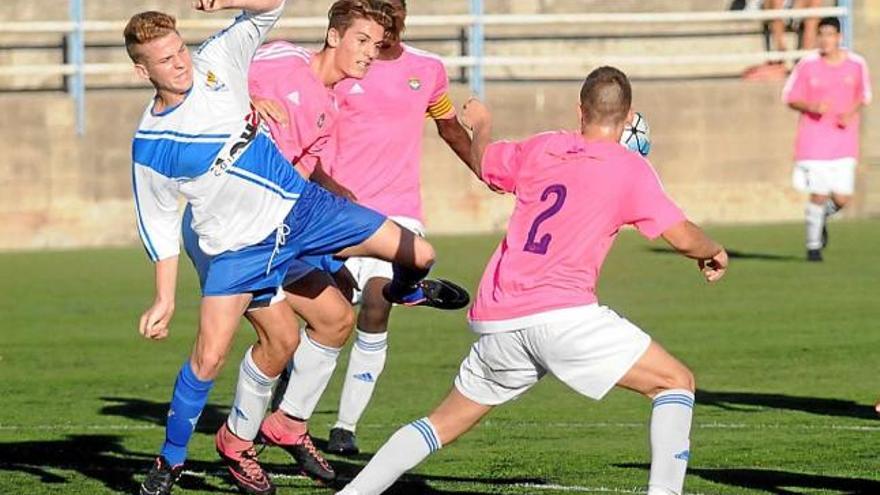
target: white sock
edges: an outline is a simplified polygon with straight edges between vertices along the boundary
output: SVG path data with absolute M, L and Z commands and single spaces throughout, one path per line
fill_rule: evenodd
M 319 400 L 326 388 L 335 369 L 340 349 L 320 344 L 311 339 L 305 329 L 301 329 L 301 340 L 288 368 L 290 372 L 290 378 L 279 407 L 282 411 L 291 416 L 307 421 L 311 416 Z
M 690 455 L 689 439 L 694 403 L 694 393 L 683 389 L 669 389 L 654 397 L 650 428 L 651 450 L 651 465 L 649 483 L 649 494 L 678 495 L 682 494 L 687 463 Z
M 368 404 L 372 396 L 377 381 L 384 368 L 387 352 L 387 332 L 379 333 L 369 333 L 357 330 L 357 338 L 352 348 L 348 367 L 340 400 L 338 420 L 334 427 L 342 428 L 354 432 L 357 424 Z
M 391 437 L 378 451 L 360 473 L 339 493 L 347 495 L 377 495 L 382 493 L 407 471 L 418 465 L 429 455 L 442 447 L 435 428 L 427 418 L 422 418 L 399 429 Z
M 267 407 L 271 398 L 272 390 L 279 377 L 269 377 L 262 372 L 252 358 L 252 348 L 249 348 L 241 361 L 234 403 L 227 420 L 227 425 L 230 431 L 238 437 L 244 440 L 253 440 L 257 435 Z
M 806 227 L 806 249 L 822 249 L 822 230 L 824 226 L 825 218 L 825 206 L 808 202 L 805 209 Z
M 828 199 L 825 204 L 824 209 L 826 218 L 829 217 L 837 213 L 841 209 L 832 199 Z

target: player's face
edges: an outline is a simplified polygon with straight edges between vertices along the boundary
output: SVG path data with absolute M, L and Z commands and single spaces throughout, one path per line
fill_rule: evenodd
M 835 52 L 839 47 L 841 38 L 841 34 L 832 26 L 823 26 L 819 29 L 817 41 L 820 53 L 826 55 Z
M 346 77 L 363 78 L 372 62 L 377 56 L 384 38 L 385 31 L 383 27 L 374 21 L 366 19 L 357 19 L 338 40 L 337 50 L 335 58 L 338 68 L 344 73 Z
M 402 34 L 405 29 L 406 10 L 404 6 L 404 3 L 399 0 L 387 0 L 393 10 L 392 16 L 393 18 L 395 29 L 394 31 L 387 31 L 383 43 L 383 48 L 388 48 L 396 45 L 400 43 Z
M 136 69 L 141 76 L 149 79 L 157 89 L 182 94 L 191 89 L 193 78 L 192 61 L 187 46 L 175 31 L 138 47 L 140 58 L 139 63 L 135 64 Z

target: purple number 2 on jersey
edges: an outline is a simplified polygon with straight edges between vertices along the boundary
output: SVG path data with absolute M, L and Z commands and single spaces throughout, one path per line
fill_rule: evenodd
M 549 233 L 544 234 L 538 242 L 534 242 L 539 230 L 538 229 L 540 224 L 560 211 L 565 202 L 567 191 L 565 186 L 560 184 L 554 184 L 547 187 L 541 195 L 541 201 L 543 202 L 547 200 L 552 193 L 556 196 L 554 203 L 548 208 L 539 214 L 534 221 L 529 231 L 529 235 L 523 248 L 525 251 L 542 255 L 546 254 L 553 235 Z

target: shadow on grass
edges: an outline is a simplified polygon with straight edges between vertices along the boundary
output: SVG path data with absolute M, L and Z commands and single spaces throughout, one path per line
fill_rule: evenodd
M 60 485 L 76 482 L 57 471 L 74 471 L 87 478 L 101 482 L 109 489 L 123 493 L 136 493 L 140 481 L 150 467 L 155 455 L 131 452 L 122 447 L 122 437 L 115 435 L 70 435 L 65 439 L 61 440 L 0 443 L 0 472 L 20 472 L 37 476 L 43 485 L 59 485 L 55 492 L 64 492 Z M 227 490 L 208 485 L 203 478 L 185 475 L 178 485 L 187 489 L 226 493 L 234 493 L 231 487 Z M 196 471 L 217 470 L 220 466 L 196 461 L 187 464 L 187 469 Z M 23 487 L 22 493 L 27 493 L 27 489 Z
M 160 426 L 164 426 L 167 418 L 169 403 L 165 402 L 159 402 L 127 397 L 101 397 L 101 400 L 110 403 L 100 408 L 99 415 L 119 416 Z M 196 433 L 215 434 L 228 416 L 229 408 L 207 403 L 196 427 Z
M 830 491 L 842 495 L 874 495 L 880 493 L 880 481 L 870 479 L 808 474 L 767 469 L 739 468 L 696 468 L 688 468 L 688 475 L 697 476 L 706 480 L 729 486 L 763 491 L 775 495 L 795 495 L 804 493 L 804 489 Z M 619 464 L 615 467 L 631 468 L 649 470 L 649 464 Z
M 848 400 L 810 397 L 803 397 L 775 394 L 744 392 L 716 392 L 705 390 L 698 390 L 696 394 L 697 404 L 714 406 L 727 410 L 745 412 L 754 412 L 754 407 L 791 410 L 827 416 L 863 419 L 879 419 L 872 405 L 864 405 Z
M 787 262 L 792 261 L 804 261 L 803 257 L 799 256 L 775 254 L 771 253 L 761 253 L 745 252 L 732 249 L 726 250 L 730 259 L 740 259 L 766 261 L 783 261 Z M 666 247 L 650 246 L 646 248 L 653 253 L 664 254 L 678 254 L 674 249 Z
M 112 491 L 123 493 L 136 493 L 139 485 L 154 459 L 155 454 L 128 451 L 123 445 L 123 437 L 118 435 L 69 435 L 65 439 L 44 441 L 39 440 L 18 442 L 0 443 L 0 474 L 15 472 L 27 474 L 36 477 L 41 485 L 54 486 L 53 492 L 66 492 L 64 485 L 82 482 L 65 473 L 71 471 L 89 479 L 99 482 Z M 523 484 L 545 484 L 545 480 L 524 478 L 503 479 L 408 475 L 404 477 L 385 493 L 392 495 L 442 495 L 446 494 L 471 495 L 489 495 L 497 492 L 497 488 L 490 491 L 469 489 L 441 490 L 428 485 L 434 481 L 467 485 L 487 485 L 493 487 Z M 185 473 L 177 485 L 184 489 L 215 493 L 239 493 L 227 480 L 221 461 L 208 462 L 191 459 L 187 461 Z M 339 482 L 327 488 L 327 493 L 340 488 L 360 471 L 363 466 L 344 460 L 331 462 L 339 475 Z M 276 483 L 287 490 L 292 478 L 277 475 L 298 475 L 293 465 L 263 462 L 264 467 L 272 474 L 276 475 Z M 303 478 L 296 484 L 310 483 Z M 25 484 L 20 493 L 29 492 Z M 224 479 L 211 480 L 208 476 Z

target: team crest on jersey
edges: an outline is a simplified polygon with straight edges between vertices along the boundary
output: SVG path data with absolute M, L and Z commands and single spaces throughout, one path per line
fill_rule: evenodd
M 318 118 L 317 121 L 317 125 L 318 129 L 323 128 L 326 118 L 326 117 L 325 113 L 321 113 Z
M 417 78 L 413 77 L 408 80 L 408 84 L 411 89 L 415 91 L 419 90 L 421 87 L 421 81 Z
M 210 90 L 215 91 L 225 91 L 229 88 L 221 81 L 219 79 L 212 71 L 208 71 L 206 79 L 206 85 Z

